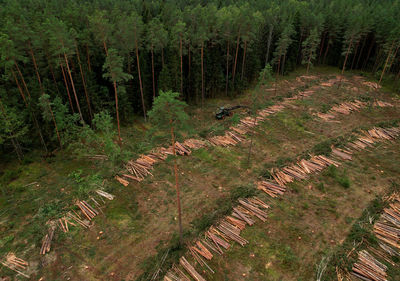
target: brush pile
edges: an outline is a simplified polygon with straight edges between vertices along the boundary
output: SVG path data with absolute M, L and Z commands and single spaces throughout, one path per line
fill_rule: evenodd
M 358 258 L 357 262 L 353 265 L 351 274 L 356 277 L 360 278 L 362 280 L 385 281 L 387 280 L 387 266 L 383 264 L 373 257 L 370 253 L 365 250 L 363 250 L 358 253 Z
M 164 276 L 164 281 L 179 280 L 190 280 L 183 271 L 184 269 L 194 280 L 205 280 L 193 266 L 198 265 L 201 267 L 201 272 L 206 272 L 215 273 L 206 262 L 210 260 L 216 255 L 221 255 L 231 247 L 231 243 L 237 243 L 243 247 L 249 242 L 239 234 L 245 229 L 246 225 L 253 225 L 256 217 L 265 223 L 267 216 L 266 210 L 271 207 L 257 197 L 239 199 L 239 205 L 233 208 L 231 215 L 226 216 L 215 225 L 210 227 L 205 233 L 204 238 L 196 241 L 193 246 L 188 247 L 188 254 L 192 255 L 193 261 L 192 265 L 183 255 L 180 259 L 180 264 L 183 269 L 179 269 L 176 265 Z
M 5 259 L 6 260 L 1 261 L 1 264 L 6 267 L 27 278 L 30 276 L 22 272 L 23 271 L 27 270 L 29 263 L 24 260 L 17 257 L 16 256 L 14 253 L 10 252 L 11 253 L 8 253 Z

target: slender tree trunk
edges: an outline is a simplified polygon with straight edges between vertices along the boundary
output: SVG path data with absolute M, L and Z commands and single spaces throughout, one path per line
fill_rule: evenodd
M 234 64 L 232 77 L 233 79 L 233 83 L 235 83 L 235 77 L 236 69 L 238 54 L 239 47 L 240 35 L 240 27 L 239 29 L 237 39 L 236 49 L 235 58 Z
M 322 39 L 321 43 L 320 50 L 318 58 L 318 64 L 320 64 L 320 61 L 322 54 L 324 46 L 326 34 L 327 34 L 327 31 L 325 31 L 324 30 Z
M 191 77 L 191 54 L 190 43 L 189 41 L 188 50 L 188 89 L 189 93 L 188 95 L 188 99 L 189 101 L 191 90 L 192 90 Z
M 392 52 L 393 44 L 394 46 L 394 40 L 389 50 L 385 64 L 381 74 L 380 79 L 378 83 L 379 84 L 380 84 L 384 75 L 386 68 Z
M 36 59 L 34 55 L 34 54 L 29 42 L 30 50 L 30 52 L 34 66 L 38 81 L 40 86 L 42 96 L 44 93 L 43 87 L 41 81 L 40 75 L 38 69 L 37 62 L 36 64 Z M 55 127 L 56 132 L 60 147 L 61 149 L 62 147 L 62 145 L 60 135 L 58 129 L 58 128 L 54 115 L 53 111 L 49 102 L 47 100 L 47 105 L 51 114 L 52 120 Z
M 393 63 L 397 55 L 397 54 L 399 47 L 400 46 L 398 46 L 395 51 L 392 58 L 391 62 L 389 63 L 389 67 L 388 71 L 389 73 L 393 65 Z
M 151 53 L 152 69 L 152 76 L 153 92 L 153 102 L 155 98 L 155 81 L 154 66 L 154 53 L 153 46 L 151 46 Z
M 283 56 L 282 66 L 281 67 L 282 71 L 282 75 L 284 75 L 284 69 L 286 57 L 286 52 Z
M 364 61 L 362 68 L 362 70 L 364 70 L 367 64 L 370 57 L 370 56 L 374 43 L 375 40 L 373 38 L 373 41 L 372 39 L 368 50 L 366 59 Z
M 353 38 L 351 38 L 350 41 L 348 48 L 346 52 L 345 60 L 344 61 L 342 70 L 341 74 L 343 74 L 345 69 L 346 64 L 348 57 L 348 56 L 350 52 L 350 50 L 352 43 Z
M 91 73 L 91 64 L 89 50 L 88 44 L 86 44 L 86 51 L 87 59 L 88 69 Z
M 117 86 L 116 81 L 113 81 L 114 93 L 115 93 L 116 111 L 117 120 L 118 136 L 118 142 L 120 146 L 122 145 L 122 141 L 120 131 L 120 125 L 119 112 L 118 97 Z
M 165 64 L 164 59 L 164 48 L 161 49 L 162 61 L 162 66 L 163 68 Z
M 379 48 L 379 51 L 377 53 L 377 57 L 376 57 L 372 71 L 375 75 L 375 73 L 379 67 L 382 57 L 383 55 L 384 57 L 383 49 L 381 48 Z
M 325 64 L 327 55 L 329 48 L 329 44 L 330 46 L 329 42 L 329 40 L 325 51 L 323 60 L 323 64 Z
M 80 70 L 81 77 L 84 88 L 85 95 L 88 107 L 90 118 L 90 123 L 93 118 L 92 109 L 91 110 L 91 105 L 88 93 L 85 79 L 83 71 L 81 62 L 80 57 L 78 46 L 76 42 L 75 41 L 76 52 L 79 66 Z
M 14 63 L 15 65 L 19 75 L 24 86 L 24 88 L 30 100 L 31 98 L 30 91 L 29 91 L 26 83 L 21 71 L 20 72 L 20 68 L 19 68 L 17 63 L 15 61 Z
M 303 30 L 304 29 L 300 28 L 300 35 L 298 47 L 296 62 L 296 64 L 299 64 L 299 60 L 301 63 L 301 55 L 302 57 L 301 50 L 301 45 L 303 38 Z
M 181 95 L 183 95 L 183 59 L 182 42 L 182 36 L 180 36 L 180 83 Z
M 174 168 L 175 182 L 176 192 L 177 194 L 178 216 L 179 230 L 180 244 L 182 244 L 183 240 L 182 217 L 181 210 L 180 195 L 180 191 L 178 177 L 178 169 L 176 161 L 176 154 L 175 141 L 174 128 L 172 122 L 172 120 L 170 120 L 171 128 L 171 137 L 173 150 L 174 160 Z
M 311 62 L 311 55 L 310 53 L 308 60 L 307 67 L 307 72 L 306 70 L 307 75 L 308 75 Z
M 275 92 L 276 95 L 277 89 L 278 78 L 279 74 L 280 68 L 281 55 L 279 55 L 278 64 L 278 68 L 276 74 L 275 89 L 274 93 Z
M 350 70 L 351 69 L 352 71 L 355 61 L 358 51 L 359 43 L 361 41 L 358 41 L 356 46 L 355 51 L 352 62 Z
M 28 104 L 28 101 L 27 101 L 22 89 L 15 74 L 13 70 L 11 70 L 15 81 L 25 105 L 25 106 L 30 113 L 35 127 L 36 127 L 40 140 L 45 150 L 46 154 L 48 153 L 48 149 L 43 137 L 42 133 L 39 126 L 38 122 L 34 113 Z M 26 88 L 28 96 L 30 97 L 29 91 Z M 22 75 L 21 72 L 20 75 Z
M 11 141 L 18 158 L 19 161 L 21 162 L 23 158 L 23 153 L 18 141 L 15 136 L 13 132 L 10 132 L 9 135 L 10 135 L 10 139 Z M 7 120 L 8 118 L 6 114 L 5 110 L 1 101 L 0 99 L 0 108 L 2 112 L 4 119 Z
M 71 97 L 69 89 L 68 82 L 67 82 L 65 73 L 64 68 L 61 63 L 60 61 L 60 65 L 62 72 L 63 78 L 67 92 L 68 97 L 71 109 L 73 114 L 75 113 L 73 106 Z
M 229 51 L 230 43 L 228 39 L 227 43 L 227 47 L 226 64 L 226 87 L 225 92 L 226 96 L 228 95 L 228 91 L 229 77 Z
M 244 46 L 243 59 L 242 64 L 241 79 L 242 80 L 243 80 L 245 65 L 246 52 L 247 46 L 247 42 L 245 39 Z
M 267 65 L 269 60 L 270 47 L 272 38 L 273 31 L 273 27 L 274 28 L 272 24 L 271 24 L 269 28 L 269 32 L 268 39 L 267 47 L 266 58 L 265 65 Z
M 204 101 L 205 97 L 204 88 L 204 42 L 202 42 L 201 49 L 201 67 L 202 83 L 202 107 L 204 107 Z
M 135 32 L 135 39 L 136 55 L 137 63 L 138 73 L 140 89 L 141 95 L 142 105 L 144 117 L 145 122 L 147 122 L 146 112 L 144 98 L 142 82 L 141 76 L 140 65 L 138 49 L 138 45 L 136 35 L 136 30 Z
M 81 120 L 84 124 L 84 120 L 81 111 L 75 88 L 74 84 L 73 79 L 69 65 L 68 59 L 66 54 L 64 51 L 64 58 L 66 63 L 67 69 L 70 79 L 74 95 L 78 111 Z
M 364 50 L 365 45 L 367 37 L 367 34 L 364 38 L 361 48 L 361 49 L 359 53 L 355 68 L 358 68 L 359 66 L 359 62 Z

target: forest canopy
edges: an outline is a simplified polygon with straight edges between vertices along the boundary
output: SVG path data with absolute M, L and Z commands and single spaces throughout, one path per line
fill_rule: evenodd
M 111 120 L 103 114 L 107 111 L 116 122 L 120 136 L 120 125 L 138 118 L 145 118 L 160 90 L 180 92 L 180 99 L 190 104 L 204 104 L 206 99 L 221 96 L 233 96 L 248 86 L 268 64 L 277 75 L 284 75 L 299 66 L 305 66 L 309 70 L 313 65 L 322 64 L 337 66 L 344 71 L 350 69 L 374 72 L 378 80 L 386 79 L 399 80 L 400 70 L 399 54 L 400 38 L 400 1 L 344 0 L 302 1 L 298 0 L 208 1 L 178 1 L 79 0 L 1 0 L 0 35 L 0 85 L 0 149 L 1 153 L 16 153 L 20 159 L 26 150 L 33 149 L 51 150 L 71 144 L 76 136 L 95 128 L 101 120 L 107 120 L 108 133 Z

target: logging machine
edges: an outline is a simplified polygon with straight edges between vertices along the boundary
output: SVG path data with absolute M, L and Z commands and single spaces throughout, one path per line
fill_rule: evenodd
M 221 120 L 225 118 L 227 116 L 232 116 L 233 112 L 233 110 L 241 108 L 248 108 L 248 106 L 238 105 L 231 107 L 219 107 L 215 114 L 216 119 Z

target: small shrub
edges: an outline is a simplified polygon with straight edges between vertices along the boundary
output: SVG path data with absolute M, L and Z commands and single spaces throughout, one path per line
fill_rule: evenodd
M 245 198 L 250 197 L 256 195 L 257 192 L 253 185 L 247 185 L 245 186 L 239 186 L 231 190 L 230 193 L 231 200 L 234 201 L 238 199 L 239 198 Z
M 317 189 L 322 192 L 325 192 L 325 187 L 323 182 L 321 182 L 317 184 Z

